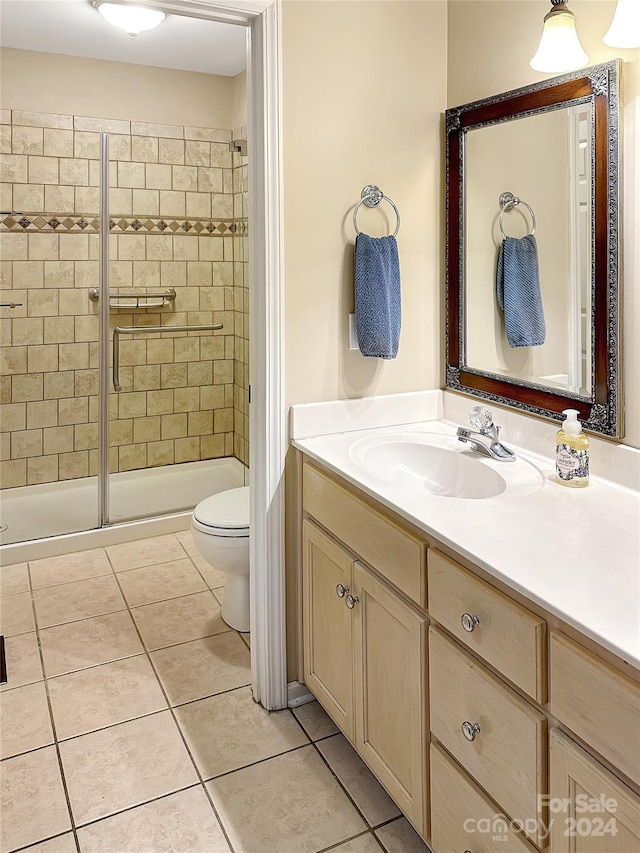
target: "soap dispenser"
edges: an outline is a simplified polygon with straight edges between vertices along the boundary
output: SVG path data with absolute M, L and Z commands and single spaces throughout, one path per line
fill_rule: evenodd
M 562 412 L 566 417 L 556 435 L 556 479 L 560 484 L 575 488 L 586 487 L 589 483 L 589 440 L 577 418 L 579 410 L 567 409 Z

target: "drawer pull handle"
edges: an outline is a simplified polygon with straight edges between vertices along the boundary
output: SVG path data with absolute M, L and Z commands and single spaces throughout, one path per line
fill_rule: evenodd
M 462 725 L 462 731 L 465 737 L 469 742 L 473 742 L 475 739 L 477 734 L 481 733 L 480 725 L 477 723 L 472 723 L 465 720 Z
M 354 609 L 355 605 L 359 603 L 359 598 L 349 594 L 346 599 L 346 604 L 349 609 Z
M 479 617 L 476 615 L 472 615 L 468 613 L 463 613 L 461 617 L 461 623 L 464 630 L 469 633 L 473 632 L 476 626 L 479 625 L 480 621 Z
M 339 598 L 344 598 L 344 597 L 348 592 L 349 594 L 349 587 L 339 583 L 336 587 L 336 593 Z

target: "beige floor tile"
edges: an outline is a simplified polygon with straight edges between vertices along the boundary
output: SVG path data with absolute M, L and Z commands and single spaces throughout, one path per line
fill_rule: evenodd
M 248 767 L 205 783 L 236 853 L 311 853 L 350 838 L 365 830 L 366 826 L 331 773 L 313 747 L 309 746 Z
M 202 786 L 198 786 L 154 801 L 82 828 L 78 832 L 81 853 L 141 853 L 145 851 L 152 853 L 227 853 L 230 849 Z
M 151 653 L 151 658 L 172 705 L 177 705 L 247 685 L 251 683 L 251 668 L 250 653 L 246 645 L 236 632 L 230 631 L 225 633 L 162 649 Z
M 138 568 L 184 558 L 186 553 L 173 533 L 167 535 L 111 546 L 106 549 L 113 568 L 117 572 Z
M 171 600 L 133 608 L 132 613 L 146 647 L 152 650 L 216 634 L 230 630 L 221 618 L 219 605 L 211 593 L 207 591 Z
M 19 563 L 0 567 L 0 596 L 12 595 L 18 593 L 29 591 L 29 583 L 27 563 Z
M 363 835 L 337 846 L 332 849 L 332 853 L 382 853 L 381 848 L 379 844 L 371 833 Z
M 375 833 L 382 843 L 385 850 L 389 853 L 430 853 L 429 849 L 424 842 L 415 831 L 406 818 L 403 817 L 375 831 Z
M 4 853 L 39 841 L 70 829 L 71 824 L 65 797 L 55 748 L 51 746 L 13 758 L 5 760 L 2 765 L 0 811 L 2 817 L 0 839 L 0 851 Z
M 401 814 L 398 808 L 342 734 L 318 742 L 318 748 L 369 824 L 375 827 Z
M 2 759 L 32 750 L 53 743 L 53 736 L 44 682 L 37 683 L 15 688 L 0 694 L 0 755 Z
M 308 740 L 288 710 L 268 713 L 252 699 L 250 688 L 241 688 L 234 691 L 187 704 L 176 709 L 176 717 L 203 778 L 210 778 L 304 745 Z
M 50 679 L 48 683 L 49 692 L 57 736 L 61 740 L 165 709 L 167 705 L 152 668 L 144 654 Z
M 35 624 L 33 614 L 31 596 L 31 592 L 24 592 L 5 597 L 0 599 L 0 631 L 5 637 L 29 632 L 35 630 Z
M 110 575 L 35 590 L 34 595 L 37 621 L 40 628 L 44 628 L 101 615 L 126 609 L 126 604 L 114 576 Z
M 198 782 L 197 776 L 170 712 L 166 711 L 147 717 L 127 722 L 60 743 L 60 751 L 73 813 L 77 826 L 174 791 Z
M 34 589 L 65 583 L 83 580 L 94 577 L 111 574 L 112 570 L 104 548 L 99 548 L 77 552 L 30 562 L 29 567 L 32 585 Z
M 24 849 L 24 853 L 76 853 L 77 850 L 73 834 L 67 833 Z
M 144 650 L 128 611 L 118 612 L 41 630 L 40 637 L 45 670 L 48 677 L 62 674 L 139 654 Z
M 181 531 L 175 534 L 178 540 L 187 553 L 191 556 L 199 554 L 192 535 L 191 530 L 184 530 L 186 531 Z
M 42 680 L 43 676 L 37 637 L 34 631 L 16 636 L 5 637 L 5 648 L 8 682 L 0 686 L 0 691 L 10 690 L 17 687 Z
M 333 721 L 324 710 L 319 702 L 315 701 L 292 710 L 294 714 L 312 741 L 316 741 L 322 738 L 337 734 L 339 730 Z
M 147 604 L 207 590 L 207 586 L 198 572 L 194 567 L 190 559 L 186 558 L 179 560 L 119 573 L 118 577 L 122 590 L 129 605 L 133 607 Z
M 191 557 L 194 564 L 211 590 L 225 585 L 226 580 L 226 574 L 208 564 L 205 559 L 197 554 Z

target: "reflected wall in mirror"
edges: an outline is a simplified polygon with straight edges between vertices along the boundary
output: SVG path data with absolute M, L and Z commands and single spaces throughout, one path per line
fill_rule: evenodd
M 588 429 L 617 438 L 622 436 L 618 354 L 618 63 L 612 62 L 447 111 L 447 387 L 556 419 L 569 406 L 578 409 Z M 499 305 L 497 282 L 498 255 L 505 236 L 512 257 L 504 263 L 505 292 L 516 300 L 510 314 Z M 511 318 L 528 328 L 532 303 L 546 327 L 541 335 L 515 339 Z M 540 297 L 536 292 L 535 260 Z M 535 238 L 521 239 L 535 231 Z

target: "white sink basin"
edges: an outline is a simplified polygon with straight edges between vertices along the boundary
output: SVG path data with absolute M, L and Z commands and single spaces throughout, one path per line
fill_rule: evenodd
M 500 462 L 485 458 L 470 450 L 453 435 L 412 432 L 396 432 L 366 436 L 356 440 L 349 449 L 350 460 L 363 471 L 377 478 L 415 492 L 424 492 L 435 496 L 466 499 L 479 499 L 494 498 L 506 493 L 521 494 L 534 491 L 542 486 L 543 478 L 534 466 L 523 460 L 512 462 Z

